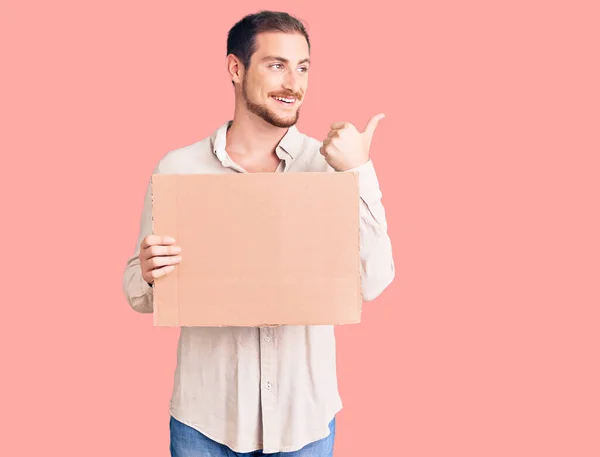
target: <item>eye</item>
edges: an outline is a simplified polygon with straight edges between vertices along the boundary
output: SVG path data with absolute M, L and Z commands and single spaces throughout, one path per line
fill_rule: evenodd
M 281 68 L 284 66 L 280 63 L 276 63 L 272 65 L 270 66 L 272 67 L 276 67 Z
M 306 67 L 300 67 L 300 70 L 303 72 L 307 72 L 308 70 L 308 68 Z

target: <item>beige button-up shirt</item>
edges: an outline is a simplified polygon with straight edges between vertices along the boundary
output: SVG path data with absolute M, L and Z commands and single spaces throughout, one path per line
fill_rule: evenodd
M 337 385 L 335 336 L 333 326 L 281 326 L 260 328 L 220 327 L 184 327 L 180 329 L 175 376 L 169 411 L 173 417 L 237 452 L 246 452 L 261 449 L 266 453 L 294 451 L 329 434 L 328 424 L 342 407 Z M 373 163 L 369 162 L 353 170 L 359 174 L 360 204 L 360 249 L 362 292 L 365 302 L 376 298 L 393 280 L 395 272 L 382 197 Z M 191 145 L 170 151 L 159 162 L 153 173 L 172 174 L 213 173 L 241 173 L 246 172 L 231 160 L 225 149 L 226 132 L 232 121 L 226 121 L 210 136 Z M 150 182 L 146 191 L 136 248 L 126 265 L 123 278 L 123 287 L 128 302 L 135 311 L 150 314 L 153 310 L 153 289 L 142 278 L 138 255 L 142 239 L 153 232 Z M 281 162 L 277 172 L 334 172 L 319 151 L 321 142 L 302 133 L 294 126 L 288 130 L 276 149 Z

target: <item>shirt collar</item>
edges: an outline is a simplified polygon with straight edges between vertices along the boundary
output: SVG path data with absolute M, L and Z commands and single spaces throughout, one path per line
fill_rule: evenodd
M 279 158 L 283 160 L 293 160 L 300 154 L 303 142 L 302 133 L 298 130 L 296 125 L 292 125 L 287 131 L 277 146 L 276 151 Z M 225 148 L 226 144 L 226 134 L 233 121 L 229 120 L 216 129 L 211 138 L 212 149 L 215 155 L 223 162 L 227 156 Z

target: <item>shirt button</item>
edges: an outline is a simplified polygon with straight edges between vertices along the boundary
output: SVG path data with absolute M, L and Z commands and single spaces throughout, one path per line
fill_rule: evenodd
M 266 342 L 270 342 L 270 338 L 269 336 L 265 336 L 264 341 Z
M 267 382 L 266 385 L 267 390 L 270 391 L 271 391 L 272 387 L 272 386 L 271 382 Z

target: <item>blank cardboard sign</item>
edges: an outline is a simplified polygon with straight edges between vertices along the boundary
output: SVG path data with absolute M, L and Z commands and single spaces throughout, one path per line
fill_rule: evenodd
M 182 250 L 182 260 L 171 273 L 154 281 L 154 326 L 233 326 L 346 324 L 360 322 L 362 303 L 360 276 L 359 237 L 359 197 L 358 176 L 354 173 L 301 172 L 297 173 L 171 174 L 152 175 L 153 210 L 153 234 L 174 237 Z

